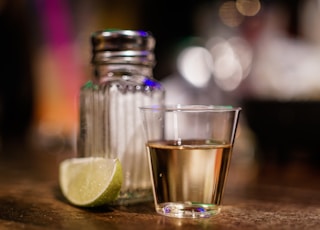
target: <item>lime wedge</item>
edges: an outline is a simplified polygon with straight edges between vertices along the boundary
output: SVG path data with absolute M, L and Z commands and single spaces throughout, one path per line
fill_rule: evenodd
M 108 159 L 100 157 L 89 157 L 87 158 L 72 158 L 61 161 L 59 169 L 59 183 L 63 194 L 70 203 L 77 206 L 88 207 L 92 207 L 104 205 L 113 201 L 117 198 L 122 184 L 122 170 L 120 162 L 118 159 Z

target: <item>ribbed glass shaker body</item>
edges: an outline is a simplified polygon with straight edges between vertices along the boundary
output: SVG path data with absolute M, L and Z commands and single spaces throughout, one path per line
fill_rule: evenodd
M 78 143 L 78 153 L 80 157 L 100 156 L 110 158 L 119 158 L 121 162 L 123 170 L 123 185 L 118 199 L 114 204 L 128 204 L 142 202 L 152 199 L 152 185 L 145 148 L 142 124 L 140 114 L 139 107 L 144 105 L 163 104 L 164 100 L 164 91 L 160 83 L 153 79 L 152 71 L 153 71 L 154 58 L 153 54 L 154 40 L 150 34 L 144 32 L 126 31 L 114 31 L 104 35 L 101 32 L 94 33 L 92 38 L 93 52 L 93 57 L 92 61 L 94 72 L 92 80 L 88 82 L 81 88 L 80 97 L 80 133 Z M 98 42 L 94 39 L 101 39 Z

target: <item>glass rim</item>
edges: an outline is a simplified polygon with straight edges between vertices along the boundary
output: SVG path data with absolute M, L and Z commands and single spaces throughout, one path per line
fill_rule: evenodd
M 175 105 L 154 105 L 144 106 L 138 107 L 142 110 L 149 111 L 158 111 L 173 112 L 177 111 L 178 112 L 228 112 L 234 112 L 242 110 L 242 108 L 240 107 L 236 107 L 229 105 L 200 105 L 194 104 L 186 105 L 179 104 Z

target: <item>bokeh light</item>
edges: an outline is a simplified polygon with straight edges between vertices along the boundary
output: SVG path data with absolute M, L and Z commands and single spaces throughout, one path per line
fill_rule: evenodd
M 178 70 L 183 77 L 191 84 L 196 87 L 204 87 L 211 78 L 211 66 L 212 61 L 210 53 L 204 47 L 192 46 L 194 47 L 189 47 L 182 51 L 179 56 L 177 62 L 177 66 Z
M 233 37 L 227 40 L 228 39 L 214 37 L 208 41 L 208 48 L 212 56 L 213 62 L 213 75 L 216 82 L 218 86 L 222 89 L 226 91 L 231 91 L 236 89 L 240 84 L 242 80 L 246 78 L 250 71 L 252 62 L 252 52 L 251 48 L 242 38 L 238 37 Z
M 233 50 L 233 51 L 238 58 L 237 58 L 242 68 L 243 73 L 242 74 L 242 78 L 244 79 L 248 76 L 250 72 L 252 67 L 253 55 L 253 51 L 252 47 L 248 44 L 248 42 L 241 37 L 235 36 L 236 37 L 231 37 L 229 40 L 229 42 Z
M 243 15 L 239 13 L 238 9 L 237 9 L 235 1 L 226 1 L 220 6 L 219 11 L 219 16 L 221 20 L 226 26 L 231 27 L 235 27 L 239 26 L 242 22 L 244 18 L 244 16 Z
M 261 4 L 259 0 L 237 0 L 235 4 L 236 4 L 236 7 L 239 12 L 240 13 L 245 16 L 253 16 L 257 14 L 260 10 L 261 6 Z

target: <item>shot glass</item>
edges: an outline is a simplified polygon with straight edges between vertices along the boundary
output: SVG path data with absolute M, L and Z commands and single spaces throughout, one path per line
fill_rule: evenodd
M 146 146 L 153 187 L 153 193 L 156 212 L 165 216 L 181 218 L 193 218 L 210 217 L 219 213 L 221 208 L 221 202 L 231 158 L 236 131 L 241 108 L 237 108 L 229 106 L 180 105 L 174 105 L 172 106 L 152 106 L 140 108 L 142 113 L 143 124 L 146 138 Z

